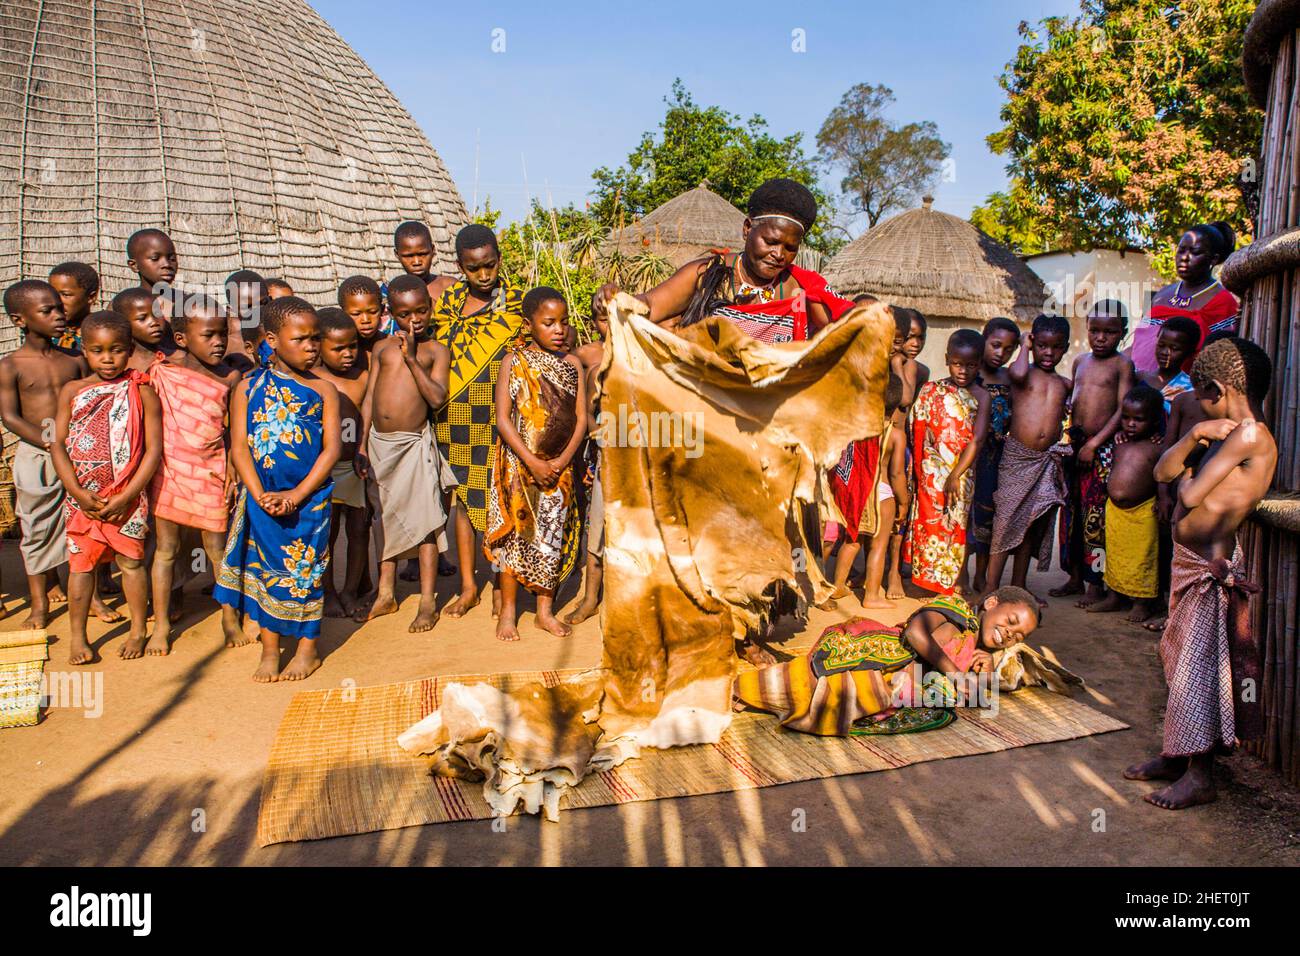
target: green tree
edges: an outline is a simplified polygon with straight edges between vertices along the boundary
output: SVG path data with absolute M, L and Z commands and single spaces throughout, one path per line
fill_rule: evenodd
M 867 214 L 869 229 L 888 213 L 913 207 L 936 183 L 943 163 L 950 153 L 949 146 L 940 139 L 935 124 L 929 121 L 895 125 L 884 114 L 895 99 L 892 89 L 862 83 L 852 87 L 824 121 L 817 135 L 820 161 L 829 167 L 842 169 L 841 189 L 855 210 Z
M 806 240 L 813 248 L 825 249 L 831 244 L 822 228 L 834 217 L 827 195 L 818 187 L 814 162 L 805 155 L 800 132 L 780 139 L 770 133 L 766 121 L 758 114 L 745 121 L 717 106 L 703 107 L 695 103 L 679 78 L 666 98 L 667 112 L 657 131 L 646 132 L 625 163 L 614 169 L 602 166 L 593 173 L 595 184 L 592 212 L 607 228 L 645 214 L 667 201 L 708 179 L 712 190 L 742 209 L 753 189 L 770 177 L 787 177 L 807 185 L 818 199 L 820 209 L 818 221 Z
M 1154 251 L 1170 245 L 1184 228 L 1201 221 L 1227 220 L 1243 236 L 1251 232 L 1238 178 L 1258 153 L 1263 115 L 1251 104 L 1242 79 L 1239 60 L 1245 28 L 1257 4 L 1250 0 L 1084 0 L 1077 18 L 1048 18 L 1035 27 L 1020 23 L 1021 46 L 1000 81 L 1008 96 L 1000 114 L 1005 126 L 987 139 L 992 150 L 1009 158 L 1010 190 L 992 196 L 971 218 L 978 226 L 1030 252 L 1039 241 L 1061 248 L 1134 245 Z

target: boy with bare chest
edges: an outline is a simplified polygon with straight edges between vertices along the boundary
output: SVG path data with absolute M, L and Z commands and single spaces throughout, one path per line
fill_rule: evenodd
M 1049 591 L 1054 597 L 1080 593 L 1087 584 L 1087 592 L 1077 605 L 1084 608 L 1104 596 L 1104 525 L 1107 479 L 1113 452 L 1112 440 L 1119 429 L 1121 403 L 1134 383 L 1135 372 L 1131 360 L 1117 350 L 1128 328 L 1125 305 L 1112 299 L 1095 304 L 1087 320 L 1089 352 L 1074 359 L 1070 415 L 1070 440 L 1076 454 L 1070 491 L 1070 519 L 1067 529 L 1067 545 L 1064 551 L 1071 578 L 1065 586 Z
M 54 437 L 59 394 L 63 386 L 90 373 L 84 360 L 58 348 L 53 344 L 66 330 L 64 307 L 54 288 L 41 280 L 26 280 L 10 286 L 4 294 L 4 307 L 14 325 L 25 332 L 24 344 L 0 361 L 0 418 L 7 429 L 19 438 L 12 465 L 16 494 L 16 510 L 22 533 L 20 548 L 28 580 L 31 611 L 23 626 L 43 629 L 49 621 L 49 589 L 55 590 L 55 600 L 64 600 L 56 570 L 68 560 L 65 536 L 64 488 L 54 468 L 50 450 Z
M 425 282 L 411 274 L 395 278 L 389 286 L 389 309 L 401 332 L 380 341 L 374 349 L 363 415 L 368 468 L 378 487 L 383 538 L 378 592 L 373 604 L 356 612 L 357 620 L 366 620 L 397 611 L 395 592 L 397 560 L 408 552 L 418 551 L 421 598 L 418 613 L 409 630 L 415 632 L 431 630 L 438 620 L 434 594 L 438 552 L 446 549 L 447 512 L 443 494 L 456 480 L 435 445 L 430 415 L 447 401 L 450 352 L 428 332 L 432 305 Z
M 1031 559 L 1037 554 L 1040 571 L 1046 567 L 1052 549 L 1049 534 L 1058 509 L 1066 502 L 1066 487 L 1062 461 L 1061 440 L 1069 383 L 1055 371 L 1069 344 L 1069 322 L 1062 316 L 1040 315 L 1023 338 L 1018 355 L 1008 369 L 1012 414 L 998 469 L 998 481 L 994 496 L 994 519 L 985 589 L 997 590 L 1008 555 L 1014 553 L 1012 583 L 1024 588 Z
M 1214 800 L 1213 760 L 1216 750 L 1232 748 L 1236 741 L 1258 737 L 1264 728 L 1258 694 L 1262 668 L 1250 628 L 1249 595 L 1259 589 L 1246 581 L 1245 559 L 1236 531 L 1269 489 L 1277 462 L 1277 444 L 1263 420 L 1262 404 L 1271 383 L 1271 363 L 1262 348 L 1235 336 L 1212 343 L 1197 357 L 1191 373 L 1196 394 L 1208 418 L 1166 451 L 1155 468 L 1157 481 L 1178 480 L 1178 503 L 1174 518 L 1174 558 L 1169 618 L 1159 648 L 1169 690 L 1161 755 L 1125 771 L 1125 778 L 1136 780 L 1173 780 L 1172 784 L 1144 798 L 1164 809 L 1181 809 Z M 1189 468 L 1190 459 L 1203 450 L 1199 464 Z

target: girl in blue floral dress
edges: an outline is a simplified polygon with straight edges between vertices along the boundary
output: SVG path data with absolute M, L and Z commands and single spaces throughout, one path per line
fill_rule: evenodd
M 339 456 L 341 441 L 336 387 L 310 373 L 319 352 L 320 335 L 316 313 L 306 301 L 290 296 L 274 300 L 263 308 L 264 335 L 274 354 L 270 366 L 253 370 L 236 391 L 230 413 L 232 459 L 242 483 L 213 597 L 258 624 L 264 653 L 254 681 L 301 680 L 320 666 L 314 642 L 320 633 L 330 524 L 331 471 Z M 281 638 L 297 639 L 294 657 L 282 671 L 279 667 Z M 227 647 L 250 643 L 240 629 L 226 625 Z

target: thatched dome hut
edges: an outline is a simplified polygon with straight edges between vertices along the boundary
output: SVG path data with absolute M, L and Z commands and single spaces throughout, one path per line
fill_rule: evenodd
M 933 197 L 925 197 L 922 207 L 889 218 L 843 248 L 828 264 L 823 274 L 838 294 L 849 297 L 869 292 L 888 303 L 920 310 L 928 319 L 930 331 L 921 360 L 933 369 L 941 368 L 947 337 L 957 327 L 979 328 L 992 317 L 1005 316 L 1027 325 L 1041 312 L 1049 295 L 1042 281 L 1016 254 L 965 220 L 933 209 Z
M 178 283 L 216 285 L 240 266 L 287 278 L 298 293 L 319 304 L 331 303 L 339 280 L 355 272 L 385 277 L 396 269 L 391 232 L 402 219 L 421 219 L 431 228 L 444 270 L 453 268 L 452 237 L 468 218 L 463 201 L 437 154 L 419 127 L 367 65 L 304 0 L 178 0 L 165 4 L 15 2 L 5 3 L 0 37 L 0 282 L 40 276 L 63 259 L 82 259 L 100 270 L 107 296 L 136 281 L 126 267 L 125 241 L 139 227 L 160 227 L 172 234 L 180 256 Z
M 632 257 L 647 249 L 667 259 L 676 267 L 708 253 L 713 248 L 738 249 L 742 244 L 742 229 L 746 214 L 710 189 L 706 180 L 696 187 L 673 198 L 611 236 L 603 251 L 607 254 L 616 247 L 623 256 Z
M 1297 335 L 1295 289 L 1300 288 L 1300 211 L 1293 196 L 1300 184 L 1296 171 L 1300 162 L 1300 128 L 1291 120 L 1300 101 L 1300 0 L 1262 0 L 1248 26 L 1242 54 L 1248 90 L 1266 114 L 1257 180 L 1260 185 L 1259 208 L 1254 234 L 1260 238 L 1228 259 L 1221 272 L 1222 283 L 1242 298 L 1241 334 L 1257 343 L 1273 357 L 1274 379 L 1266 405 L 1267 420 L 1273 427 L 1279 453 L 1273 491 L 1261 504 L 1243 536 L 1252 580 L 1263 588 L 1255 609 L 1255 623 L 1264 662 L 1262 699 L 1266 724 L 1264 740 L 1251 747 L 1294 784 L 1300 784 L 1300 641 L 1296 629 L 1296 609 L 1300 604 L 1300 429 L 1296 428 L 1300 405 L 1300 339 Z

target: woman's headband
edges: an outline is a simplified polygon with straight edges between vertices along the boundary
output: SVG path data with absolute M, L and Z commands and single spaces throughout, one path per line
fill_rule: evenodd
M 798 220 L 782 214 L 771 213 L 750 217 L 751 222 L 755 222 L 765 219 L 781 219 L 796 225 L 800 228 L 801 232 L 806 232 L 806 226 Z

